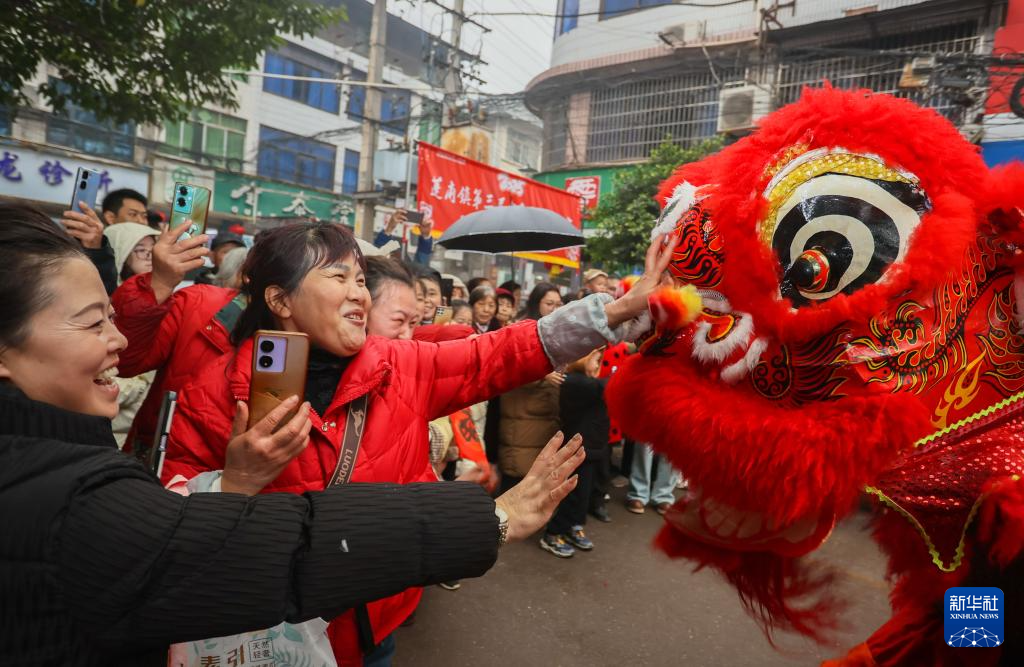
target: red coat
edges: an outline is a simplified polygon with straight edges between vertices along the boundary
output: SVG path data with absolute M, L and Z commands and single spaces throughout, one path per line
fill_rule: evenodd
M 370 337 L 342 374 L 337 393 L 323 416 L 312 414 L 312 436 L 310 444 L 264 491 L 300 493 L 323 488 L 335 470 L 345 424 L 346 404 L 357 397 L 369 393 L 367 424 L 351 481 L 408 483 L 437 480 L 429 462 L 428 422 L 540 378 L 553 370 L 538 338 L 536 322 L 529 321 L 478 337 L 436 344 Z M 237 354 L 222 357 L 181 390 L 163 471 L 164 481 L 178 473 L 190 478 L 201 472 L 222 469 L 236 400 L 247 400 L 251 373 L 252 341 L 242 344 Z M 384 640 L 415 609 L 422 591 L 413 589 L 367 605 L 376 641 Z M 329 634 L 340 664 L 361 664 L 353 612 L 348 613 L 331 623 Z
M 200 370 L 232 350 L 228 333 L 244 306 L 236 299 L 238 292 L 208 285 L 196 285 L 178 291 L 162 304 L 157 304 L 151 285 L 151 274 L 143 274 L 126 280 L 111 297 L 116 316 L 116 325 L 128 340 L 128 346 L 119 356 L 119 374 L 126 378 L 153 370 L 159 371 L 147 397 L 137 415 L 125 448 L 129 451 L 136 438 L 147 447 L 153 442 L 163 395 L 168 391 L 178 391 Z

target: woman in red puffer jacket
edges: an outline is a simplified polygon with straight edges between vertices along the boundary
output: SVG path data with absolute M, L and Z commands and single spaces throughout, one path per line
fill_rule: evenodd
M 225 462 L 225 445 L 231 436 L 233 417 L 239 430 L 245 422 L 253 353 L 251 335 L 260 328 L 307 333 L 312 346 L 306 389 L 313 429 L 309 444 L 264 491 L 300 493 L 325 488 L 335 471 L 350 401 L 367 396 L 366 426 L 350 481 L 408 483 L 435 479 L 428 457 L 427 422 L 546 375 L 555 364 L 562 364 L 621 336 L 612 330 L 643 312 L 671 253 L 666 244 L 652 244 L 646 279 L 618 301 L 599 294 L 538 322 L 524 322 L 481 337 L 437 344 L 365 336 L 370 300 L 364 277 L 365 263 L 348 228 L 319 222 L 284 226 L 267 233 L 251 251 L 245 266 L 247 305 L 232 333 L 237 353 L 221 356 L 182 387 L 163 471 L 165 481 L 179 473 L 190 479 L 200 473 L 224 469 L 221 490 L 248 492 L 244 462 Z M 340 665 L 360 665 L 364 655 L 376 664 L 388 664 L 394 644 L 390 635 L 415 607 L 420 597 L 420 589 L 410 589 L 335 618 L 328 631 Z
M 245 306 L 245 299 L 236 291 L 208 285 L 196 285 L 174 293 L 175 289 L 188 272 L 203 265 L 203 257 L 209 253 L 204 245 L 208 237 L 204 235 L 178 242 L 178 238 L 189 228 L 184 225 L 160 235 L 153 249 L 153 271 L 149 273 L 133 276 L 118 287 L 112 296 L 112 305 L 117 316 L 116 325 L 128 341 L 128 346 L 119 356 L 118 370 L 121 377 L 132 377 L 154 370 L 158 371 L 154 382 L 136 416 L 124 449 L 144 458 L 154 442 L 160 408 L 164 394 L 169 391 L 178 391 L 200 369 L 212 364 L 220 357 L 233 351 L 230 341 L 230 332 Z

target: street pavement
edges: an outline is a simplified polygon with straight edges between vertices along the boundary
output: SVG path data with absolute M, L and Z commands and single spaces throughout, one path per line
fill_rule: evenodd
M 395 667 L 527 666 L 562 667 L 587 666 L 668 666 L 789 667 L 818 664 L 866 638 L 888 615 L 884 560 L 868 536 L 866 515 L 857 515 L 837 527 L 829 541 L 815 556 L 836 568 L 838 591 L 848 604 L 835 647 L 821 647 L 790 635 L 778 636 L 775 650 L 752 620 L 746 616 L 733 589 L 711 572 L 692 572 L 687 562 L 671 561 L 649 546 L 663 520 L 650 507 L 644 515 L 630 514 L 623 506 L 624 489 L 615 489 L 610 507 L 613 522 L 605 525 L 590 518 L 587 529 L 597 548 L 562 560 L 540 549 L 535 538 L 505 548 L 494 568 L 484 578 L 463 581 L 460 590 L 452 592 L 434 586 L 426 590 L 413 626 L 398 630 Z

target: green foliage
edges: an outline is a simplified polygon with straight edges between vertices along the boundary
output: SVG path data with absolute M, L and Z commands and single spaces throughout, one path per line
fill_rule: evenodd
M 660 185 L 679 165 L 699 160 L 723 147 L 721 139 L 715 138 L 691 148 L 684 148 L 667 140 L 652 151 L 648 161 L 616 174 L 613 194 L 602 200 L 592 216 L 599 233 L 586 241 L 586 250 L 592 262 L 608 270 L 628 273 L 637 265 L 642 266 L 654 224 L 660 213 L 655 197 Z
M 63 84 L 60 89 L 46 82 L 38 91 L 60 112 L 69 100 L 103 117 L 118 121 L 157 122 L 167 118 L 181 119 L 192 109 L 211 103 L 235 109 L 236 80 L 222 74 L 222 69 L 253 69 L 261 52 L 279 43 L 278 33 L 305 35 L 338 20 L 348 20 L 344 7 L 333 10 L 311 0 L 49 0 L 22 0 L 6 5 L 0 25 L 0 104 L 12 107 L 28 102 L 21 90 L 43 61 L 55 67 Z

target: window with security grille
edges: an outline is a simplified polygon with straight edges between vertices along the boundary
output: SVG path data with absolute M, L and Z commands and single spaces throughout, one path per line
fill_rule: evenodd
M 592 91 L 586 145 L 586 163 L 646 159 L 652 150 L 668 138 L 683 146 L 692 146 L 716 135 L 719 97 L 722 84 L 743 81 L 743 69 L 716 69 L 717 80 L 709 69 L 639 81 L 628 80 Z
M 564 99 L 550 102 L 542 111 L 543 119 L 543 156 L 542 169 L 548 169 L 555 168 L 564 164 L 581 161 L 582 155 L 579 160 L 567 160 L 566 146 L 567 138 L 568 110 L 568 103 Z
M 783 50 L 780 54 L 777 73 L 776 106 L 782 106 L 798 99 L 803 88 L 819 86 L 826 80 L 838 88 L 863 88 L 910 99 L 920 105 L 933 108 L 955 123 L 963 122 L 968 107 L 957 101 L 956 97 L 949 88 L 926 86 L 911 88 L 901 88 L 900 83 L 905 67 L 915 55 L 908 53 L 975 53 L 980 45 L 980 28 L 974 21 L 852 43 L 830 44 L 828 49 L 806 48 L 789 52 Z M 832 55 L 832 49 L 844 49 L 845 53 Z

